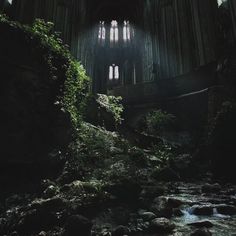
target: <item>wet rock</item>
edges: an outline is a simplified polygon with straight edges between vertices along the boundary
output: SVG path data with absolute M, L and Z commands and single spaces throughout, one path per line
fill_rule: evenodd
M 219 214 L 228 215 L 235 215 L 236 213 L 236 207 L 231 205 L 221 205 L 216 207 L 217 211 Z
M 171 233 L 174 229 L 175 227 L 176 226 L 167 219 L 165 218 L 155 218 L 157 219 L 153 219 L 150 224 L 150 231 L 154 233 Z
M 66 236 L 76 236 L 81 235 L 86 236 L 90 236 L 91 234 L 92 223 L 86 218 L 80 215 L 73 215 L 68 218 L 66 223 L 65 226 L 65 232 Z
M 218 183 L 212 184 L 210 184 L 206 183 L 208 184 L 203 185 L 201 190 L 202 190 L 203 193 L 219 193 L 220 190 L 221 192 L 221 187 Z
M 153 203 L 151 207 L 151 211 L 155 213 L 158 217 L 164 217 L 169 218 L 173 215 L 173 211 L 172 206 L 171 208 L 168 204 L 168 198 L 161 196 L 163 197 L 159 197 L 155 198 Z
M 199 229 L 197 230 L 190 235 L 192 236 L 212 236 L 212 233 L 206 229 Z
M 157 216 L 152 212 L 143 212 L 139 214 L 141 218 L 145 221 L 150 221 L 156 218 Z
M 167 200 L 167 202 L 168 206 L 173 208 L 177 208 L 184 204 L 184 202 L 177 198 L 169 197 Z
M 63 198 L 57 197 L 53 197 L 55 198 L 51 198 L 44 200 L 46 199 L 38 199 L 32 202 L 31 206 L 30 204 L 31 209 L 36 209 L 43 210 L 48 212 L 53 211 L 57 211 L 62 209 L 66 206 L 66 202 Z
M 113 236 L 123 236 L 129 234 L 129 228 L 122 225 L 121 225 L 117 227 L 113 230 L 112 235 Z
M 174 210 L 173 208 L 173 215 L 179 217 L 183 216 L 184 214 L 179 208 L 175 208 Z
M 43 192 L 43 196 L 46 198 L 50 198 L 53 197 L 59 193 L 59 189 L 55 186 L 53 185 L 49 185 L 51 186 L 48 186 L 46 190 Z
M 213 223 L 211 221 L 205 220 L 201 220 L 203 221 L 198 221 L 191 223 L 190 223 L 187 225 L 193 226 L 199 228 L 203 228 L 204 227 L 208 228 L 213 227 Z
M 191 213 L 197 215 L 201 215 L 208 216 L 213 214 L 213 206 L 211 205 L 196 205 L 191 208 Z

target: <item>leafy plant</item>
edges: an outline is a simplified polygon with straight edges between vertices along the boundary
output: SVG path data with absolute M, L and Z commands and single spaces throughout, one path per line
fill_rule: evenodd
M 122 104 L 121 103 L 122 99 L 123 98 L 114 96 L 110 96 L 103 94 L 98 94 L 97 102 L 99 103 L 101 107 L 104 107 L 107 111 L 108 112 L 112 114 L 114 118 L 116 123 L 120 124 L 122 121 L 122 115 L 123 109 L 124 109 Z
M 155 135 L 160 133 L 165 130 L 168 126 L 174 122 L 175 116 L 164 111 L 160 110 L 154 110 L 150 112 L 144 117 L 143 121 L 145 129 L 144 131 L 145 131 L 150 134 Z
M 61 88 L 58 88 L 59 93 L 57 99 L 56 104 L 61 105 L 63 109 L 69 112 L 73 126 L 76 128 L 80 125 L 87 100 L 90 95 L 89 90 L 90 84 L 90 80 L 81 64 L 73 57 L 68 49 L 68 46 L 63 44 L 63 42 L 57 33 L 53 32 L 54 25 L 50 22 L 46 22 L 41 19 L 36 19 L 32 26 L 24 25 L 14 21 L 10 21 L 6 16 L 0 14 L 0 23 L 7 25 L 17 31 L 20 31 L 24 38 L 31 46 L 32 52 L 35 58 L 43 58 L 42 64 L 46 67 L 49 77 L 55 87 L 59 84 L 63 84 Z

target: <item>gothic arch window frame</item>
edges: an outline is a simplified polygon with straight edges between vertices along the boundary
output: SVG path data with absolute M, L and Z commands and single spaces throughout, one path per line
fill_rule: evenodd
M 123 27 L 123 41 L 126 42 L 130 42 L 131 38 L 131 29 L 130 24 L 128 20 L 124 20 Z
M 113 64 L 109 66 L 109 81 L 118 81 L 120 77 L 119 66 L 115 64 Z
M 111 44 L 118 43 L 119 39 L 119 33 L 118 22 L 116 20 L 112 20 L 111 22 L 110 31 L 110 42 Z
M 106 32 L 105 23 L 104 21 L 100 21 L 99 24 L 98 37 L 98 41 L 100 44 L 104 44 L 106 39 Z

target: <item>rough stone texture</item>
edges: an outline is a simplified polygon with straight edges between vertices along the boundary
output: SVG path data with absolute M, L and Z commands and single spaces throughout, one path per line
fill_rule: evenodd
M 190 223 L 187 225 L 193 226 L 199 228 L 203 228 L 204 227 L 208 228 L 213 227 L 213 223 L 207 220 L 201 220 L 203 221 L 198 221 L 191 223 Z
M 213 234 L 211 232 L 206 229 L 199 229 L 197 230 L 190 235 L 192 236 L 210 236 Z
M 193 214 L 198 215 L 206 215 L 204 216 L 212 215 L 213 213 L 213 206 L 209 205 L 196 205 L 198 206 L 193 206 L 191 209 Z
M 236 207 L 231 205 L 221 205 L 216 207 L 218 213 L 225 215 L 236 215 Z
M 155 233 L 171 233 L 174 229 L 175 227 L 176 226 L 167 219 L 165 218 L 157 218 L 152 220 L 150 226 L 150 230 Z
M 64 111 L 60 105 L 57 106 L 58 96 L 62 95 L 65 76 L 63 78 L 63 73 L 54 79 L 50 77 L 45 63 L 43 57 L 43 52 L 36 48 L 40 43 L 19 29 L 15 28 L 1 22 L 0 29 L 1 36 L 0 41 L 1 84 L 0 95 L 0 109 L 2 118 L 0 125 L 1 134 L 0 135 L 1 148 L 0 153 L 0 161 L 9 162 L 32 162 L 47 158 L 47 154 L 52 150 L 58 148 L 62 149 L 67 146 L 71 138 L 70 130 L 71 126 L 69 115 Z

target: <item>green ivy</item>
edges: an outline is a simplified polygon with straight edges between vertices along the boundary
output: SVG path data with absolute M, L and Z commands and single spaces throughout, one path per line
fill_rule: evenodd
M 56 81 L 60 75 L 65 78 L 65 82 L 63 90 L 65 92 L 58 99 L 62 107 L 70 114 L 73 125 L 76 129 L 80 125 L 84 111 L 85 106 L 88 98 L 90 96 L 89 92 L 90 80 L 85 71 L 82 65 L 76 59 L 72 57 L 67 45 L 64 45 L 58 34 L 53 32 L 54 25 L 50 22 L 46 22 L 40 19 L 36 19 L 32 26 L 24 25 L 14 21 L 10 21 L 6 16 L 0 14 L 0 23 L 7 24 L 12 27 L 18 30 L 20 29 L 26 36 L 26 40 L 30 41 L 30 42 L 35 40 L 37 42 L 36 47 L 36 55 L 40 50 L 40 55 L 43 55 L 44 62 L 47 68 L 49 76 L 52 81 Z
M 104 107 L 107 111 L 108 112 L 112 114 L 116 123 L 120 124 L 121 123 L 123 119 L 122 118 L 122 114 L 124 109 L 122 103 L 121 105 L 122 97 L 110 96 L 103 94 L 98 94 L 97 102 L 99 103 L 101 107 Z

